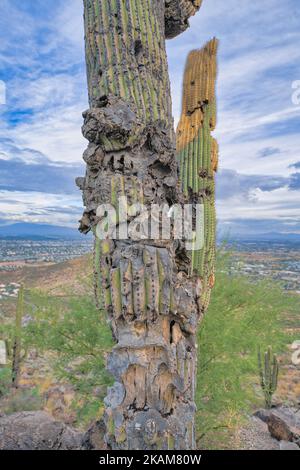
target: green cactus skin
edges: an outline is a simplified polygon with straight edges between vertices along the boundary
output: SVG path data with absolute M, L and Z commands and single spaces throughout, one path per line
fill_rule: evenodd
M 274 355 L 270 346 L 263 356 L 260 350 L 258 352 L 258 361 L 259 373 L 261 384 L 265 399 L 265 404 L 267 409 L 270 409 L 272 406 L 272 398 L 277 388 L 278 382 L 279 366 L 278 359 L 275 353 Z
M 96 303 L 96 307 L 100 310 L 104 309 L 103 308 L 102 289 L 102 279 L 100 266 L 102 253 L 101 255 L 101 242 L 98 237 L 97 238 L 94 234 L 94 247 L 93 258 L 94 280 L 94 294 Z
M 92 107 L 101 97 L 110 93 L 135 104 L 139 117 L 150 123 L 157 120 L 171 119 L 171 111 L 170 88 L 165 54 L 160 53 L 164 47 L 164 39 L 161 34 L 163 16 L 156 14 L 150 14 L 154 5 L 150 5 L 149 0 L 104 0 L 100 2 L 93 0 L 84 0 L 85 10 L 86 52 L 89 98 Z M 158 11 L 161 7 L 161 2 L 156 0 Z M 138 60 L 139 67 L 135 67 Z
M 204 245 L 203 249 L 195 251 L 191 254 L 191 262 L 190 273 L 200 276 L 203 286 L 201 299 L 203 311 L 207 309 L 209 302 L 211 289 L 214 283 L 216 232 L 215 186 L 215 176 L 216 166 L 213 161 L 214 140 L 211 134 L 216 124 L 216 109 L 215 86 L 217 68 L 216 61 L 217 48 L 218 44 L 217 40 L 213 39 L 200 50 L 191 52 L 187 61 L 185 73 L 183 93 L 183 107 L 181 119 L 177 131 L 177 156 L 180 168 L 180 178 L 183 191 L 189 201 L 190 194 L 196 195 L 199 203 L 203 204 L 204 210 Z

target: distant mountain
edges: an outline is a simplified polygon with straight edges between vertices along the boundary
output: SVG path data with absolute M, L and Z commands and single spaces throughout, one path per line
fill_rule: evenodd
M 16 223 L 9 225 L 0 225 L 0 239 L 37 239 L 35 240 L 60 239 L 85 240 L 88 236 L 83 235 L 75 228 L 64 227 L 44 224 L 22 223 Z M 266 233 L 219 233 L 218 237 L 218 241 L 236 242 L 240 241 L 247 242 L 275 242 L 296 243 L 300 243 L 300 234 L 292 233 L 279 233 L 274 232 Z
M 72 228 L 57 226 L 43 224 L 23 223 L 14 223 L 16 224 L 6 225 L 0 226 L 0 239 L 37 239 L 41 240 L 54 239 L 62 239 L 83 240 L 86 238 L 84 235 L 80 234 L 78 230 Z

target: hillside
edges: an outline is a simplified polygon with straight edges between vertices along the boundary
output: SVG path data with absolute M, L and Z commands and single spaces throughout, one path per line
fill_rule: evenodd
M 32 288 L 41 289 L 46 292 L 50 292 L 54 295 L 64 294 L 66 290 L 72 290 L 72 292 L 76 292 L 76 295 L 82 294 L 86 294 L 86 287 L 84 284 L 84 280 L 89 279 L 91 270 L 91 256 L 82 256 L 82 257 L 60 263 L 53 264 L 29 265 L 25 265 L 14 271 L 0 271 L 0 284 L 4 284 L 13 282 L 20 283 L 24 283 L 27 288 Z
M 74 260 L 58 264 L 42 266 L 25 266 L 16 272 L 0 273 L 0 283 L 11 282 L 24 283 L 26 287 L 26 306 L 24 314 L 28 325 L 24 330 L 24 341 L 28 343 L 29 353 L 22 369 L 21 390 L 14 394 L 5 395 L 0 402 L 0 412 L 9 413 L 22 410 L 43 409 L 68 424 L 84 429 L 96 418 L 101 417 L 106 389 L 111 380 L 104 370 L 105 353 L 111 348 L 112 341 L 105 314 L 94 308 L 91 257 L 85 256 Z M 220 257 L 216 286 L 209 311 L 199 330 L 199 352 L 197 406 L 197 427 L 198 445 L 202 448 L 248 448 L 244 436 L 251 413 L 264 404 L 257 373 L 257 347 L 266 348 L 270 343 L 280 355 L 281 366 L 279 386 L 274 402 L 297 403 L 300 395 L 300 382 L 298 369 L 291 364 L 291 353 L 286 346 L 299 337 L 299 297 L 285 294 L 275 285 L 267 281 L 254 285 L 246 277 L 232 276 L 227 273 L 227 261 Z M 15 299 L 0 300 L 0 315 L 2 319 L 2 335 L 9 334 L 9 327 L 14 317 Z

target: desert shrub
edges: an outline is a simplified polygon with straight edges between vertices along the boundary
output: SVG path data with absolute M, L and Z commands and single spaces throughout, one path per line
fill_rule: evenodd
M 33 319 L 26 328 L 26 342 L 29 347 L 34 347 L 42 353 L 46 352 L 51 353 L 51 362 L 54 374 L 59 380 L 72 384 L 77 396 L 72 406 L 77 410 L 78 419 L 86 422 L 94 417 L 102 406 L 107 386 L 113 382 L 105 369 L 105 356 L 112 346 L 112 337 L 103 312 L 99 312 L 95 307 L 93 298 L 88 296 L 59 299 L 50 299 L 38 292 L 31 292 L 31 302 L 34 307 L 32 315 Z
M 209 309 L 199 329 L 198 336 L 199 353 L 196 402 L 198 407 L 196 422 L 199 445 L 206 448 L 220 448 L 228 446 L 229 435 L 240 422 L 242 415 L 251 411 L 254 407 L 263 405 L 263 397 L 259 385 L 257 358 L 258 346 L 265 350 L 270 344 L 276 354 L 284 351 L 287 344 L 293 340 L 287 337 L 284 326 L 288 318 L 289 324 L 297 317 L 299 310 L 299 298 L 287 294 L 275 283 L 267 280 L 254 283 L 245 276 L 230 273 L 230 252 L 218 256 L 216 282 Z M 72 384 L 76 394 L 73 406 L 77 413 L 79 424 L 85 424 L 100 416 L 103 409 L 103 401 L 107 386 L 112 383 L 112 379 L 105 370 L 105 356 L 112 346 L 112 338 L 105 312 L 100 312 L 95 308 L 93 295 L 79 296 L 74 293 L 65 297 L 56 297 L 35 291 L 27 292 L 26 323 L 23 329 L 23 342 L 27 347 L 36 349 L 42 354 L 46 353 L 57 378 L 64 382 Z
M 0 366 L 0 398 L 1 398 L 7 394 L 9 392 L 11 384 L 12 377 L 11 376 L 11 369 L 6 367 L 2 368 Z
M 37 411 L 43 408 L 43 401 L 41 397 L 37 388 L 31 389 L 24 389 L 20 388 L 20 389 L 10 391 L 10 395 L 4 401 L 2 407 L 2 411 L 6 414 L 12 414 L 17 412 L 28 411 Z
M 244 413 L 248 412 L 256 406 L 263 406 L 264 400 L 259 385 L 257 354 L 258 348 L 267 349 L 268 345 L 272 345 L 273 350 L 278 353 L 285 351 L 290 340 L 282 325 L 287 315 L 295 318 L 299 309 L 299 297 L 287 294 L 276 283 L 266 280 L 253 283 L 245 276 L 230 274 L 230 253 L 218 258 L 218 267 L 215 286 L 208 311 L 200 327 L 198 335 L 199 352 L 197 386 L 197 423 L 198 435 L 203 437 L 202 444 L 206 447 L 220 446 L 220 439 L 222 435 L 225 443 L 228 438 L 227 431 L 234 428 L 241 419 Z

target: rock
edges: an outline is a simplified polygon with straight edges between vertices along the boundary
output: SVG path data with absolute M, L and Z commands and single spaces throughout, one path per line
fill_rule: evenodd
M 242 428 L 240 428 L 238 432 L 239 450 L 279 450 L 279 443 L 276 439 L 272 438 L 268 430 L 267 424 L 260 419 L 254 416 L 251 416 L 246 426 Z
M 104 402 L 107 406 L 111 406 L 116 407 L 122 404 L 123 401 L 125 397 L 125 391 L 124 387 L 121 383 L 117 382 L 113 385 L 114 386 L 108 388 L 107 395 L 107 396 L 104 401 Z
M 259 409 L 252 415 L 255 417 L 259 419 L 265 423 L 268 423 L 271 411 L 272 410 L 263 409 Z
M 0 450 L 103 450 L 107 449 L 104 439 L 105 431 L 105 426 L 102 420 L 96 422 L 90 427 L 86 433 L 80 432 L 53 418 L 44 411 L 38 411 L 36 412 L 22 412 L 9 415 L 0 415 Z
M 300 450 L 300 449 L 297 444 L 296 444 L 292 442 L 284 441 L 280 441 L 280 450 Z
M 271 411 L 269 418 L 268 425 L 269 431 L 273 437 L 280 441 L 286 441 L 293 442 L 297 441 L 300 442 L 300 415 L 294 411 L 290 408 L 286 407 L 281 407 Z
M 99 420 L 92 425 L 83 437 L 82 445 L 85 450 L 106 450 L 107 448 L 104 438 L 106 430 L 105 429 L 105 424 L 103 420 Z
M 36 412 L 23 412 L 0 417 L 0 450 L 78 450 L 82 449 L 83 434 L 54 419 L 46 413 L 41 410 Z

